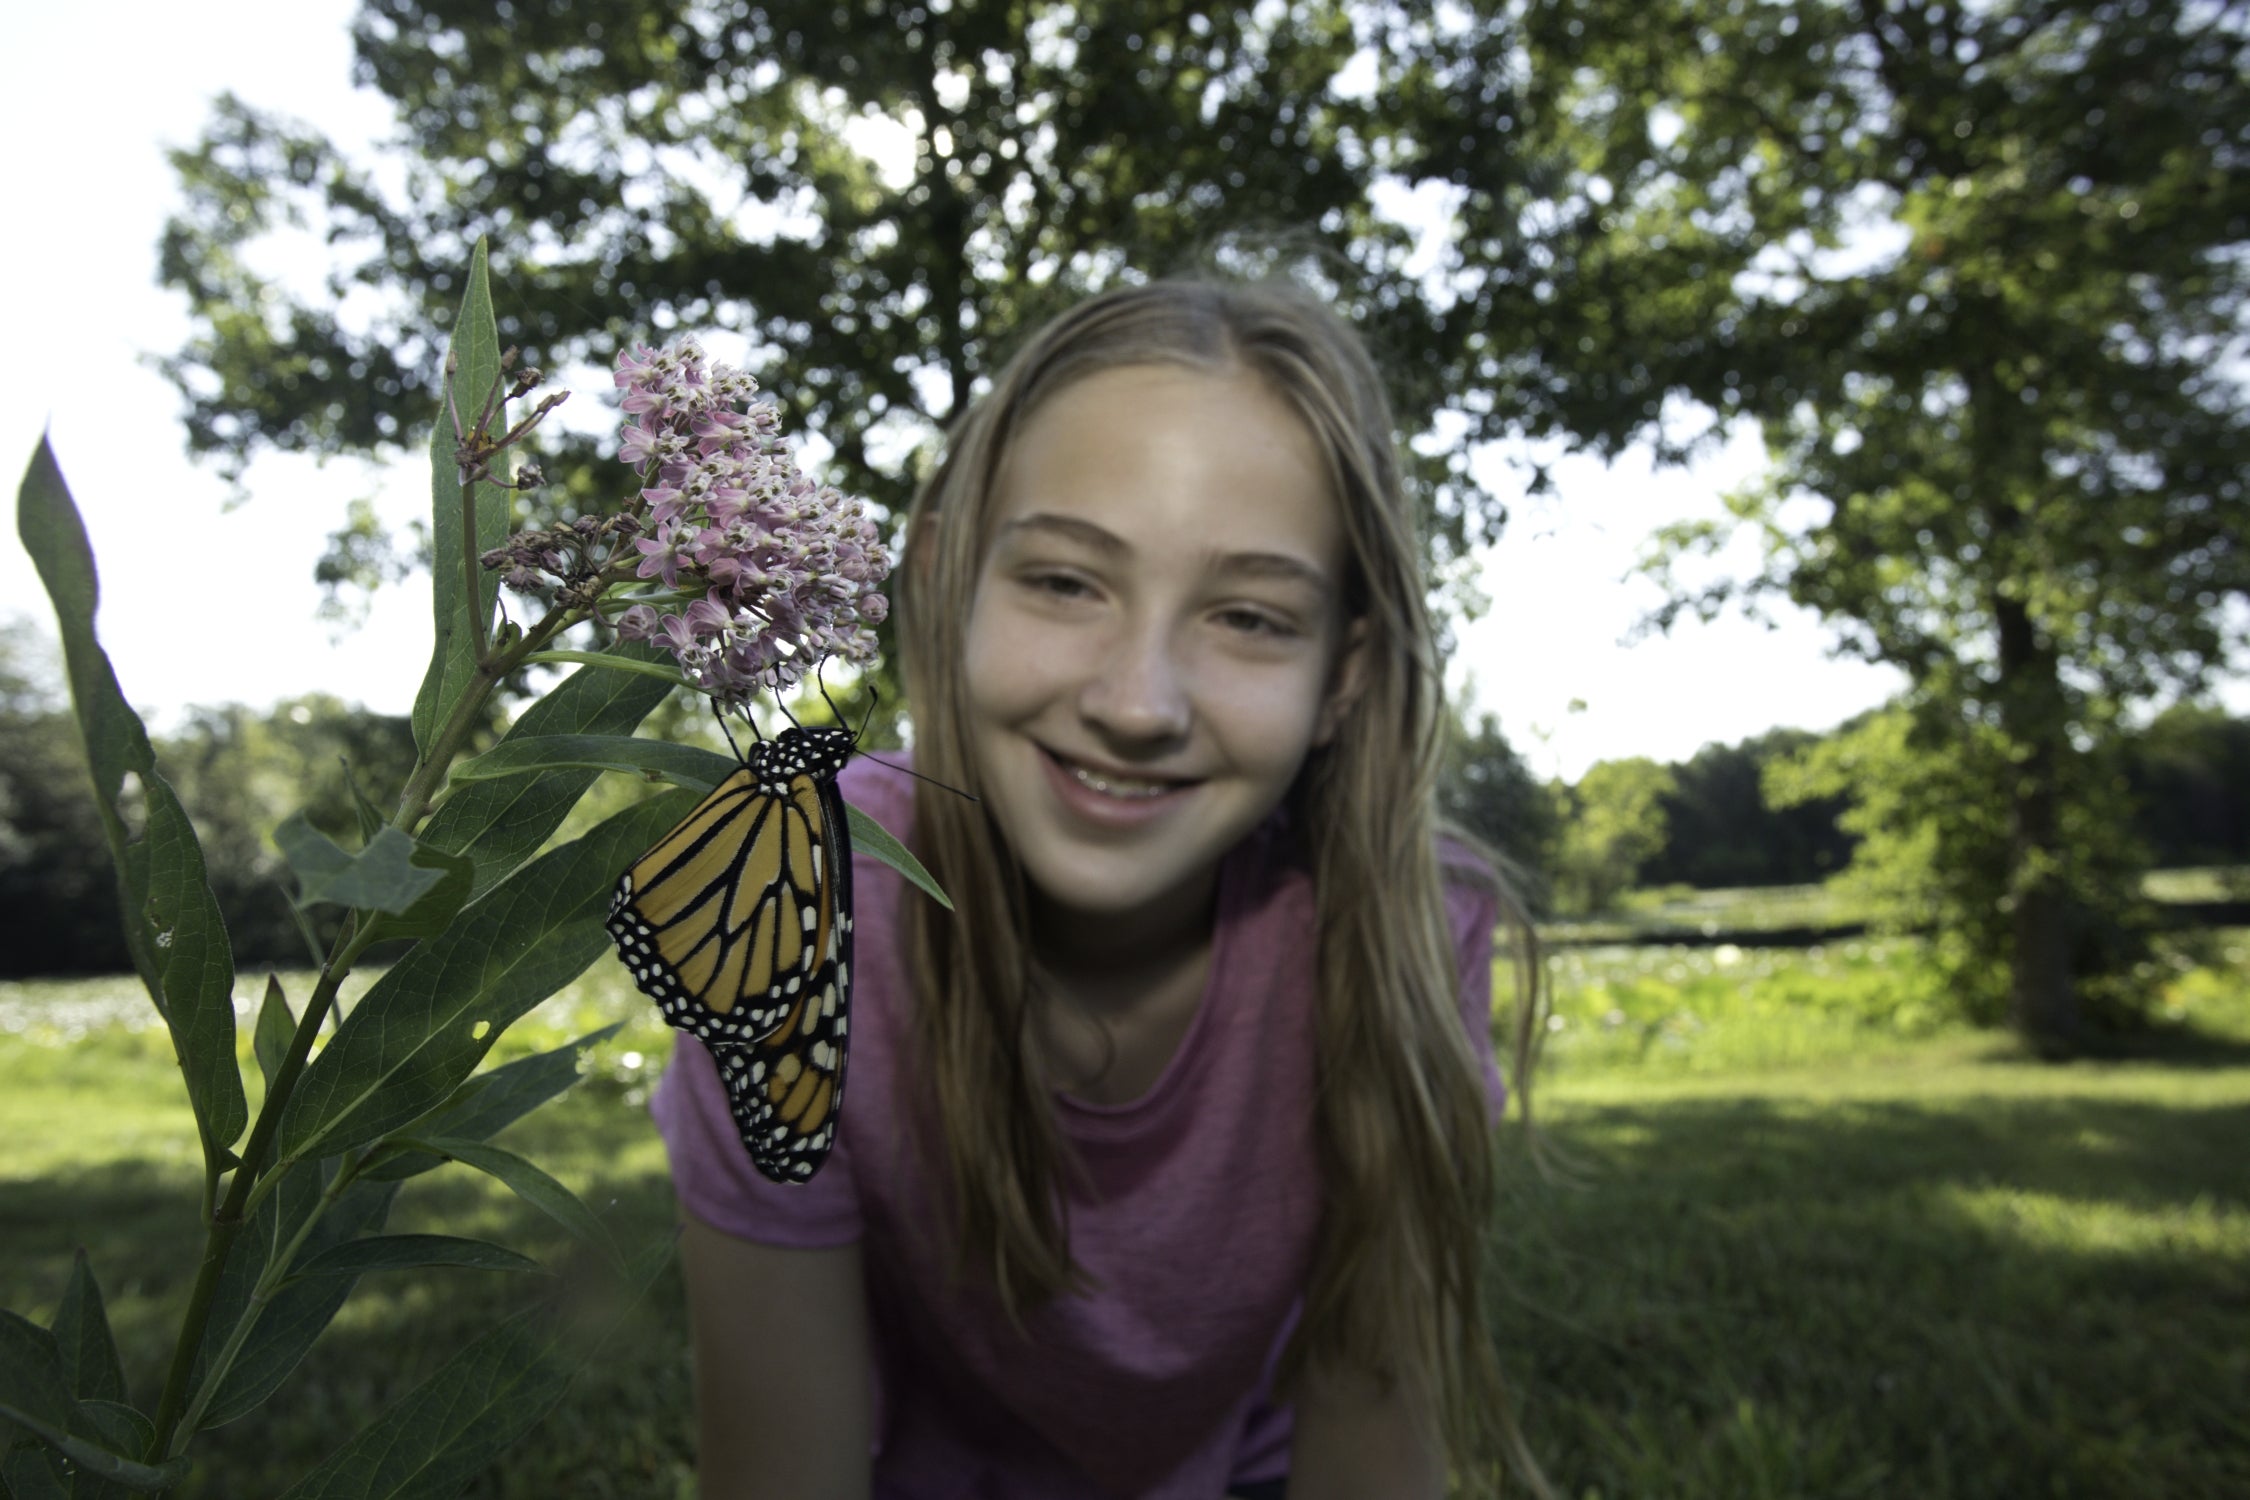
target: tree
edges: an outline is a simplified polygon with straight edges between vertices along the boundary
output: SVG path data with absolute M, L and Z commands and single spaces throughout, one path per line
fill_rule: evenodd
M 1440 815 L 1479 840 L 1518 869 L 1539 897 L 1552 859 L 1559 821 L 1554 797 L 1505 737 L 1497 716 L 1485 712 L 1471 725 L 1456 722 L 1448 741 L 1437 793 Z
M 1647 758 L 1637 757 L 1595 763 L 1575 786 L 1561 792 L 1563 820 L 1553 875 L 1558 908 L 1575 913 L 1596 914 L 1610 909 L 1616 899 L 1635 884 L 1643 864 L 1666 844 L 1667 832 L 1664 802 L 1676 789 L 1670 770 Z
M 315 692 L 258 712 L 237 704 L 190 709 L 185 723 L 158 746 L 164 768 L 198 831 L 209 879 L 238 958 L 300 966 L 319 961 L 290 913 L 292 879 L 272 833 L 283 820 L 300 811 L 320 830 L 347 844 L 357 836 L 352 787 L 378 806 L 393 806 L 414 765 L 414 743 L 407 718 L 375 714 Z M 313 920 L 333 926 L 332 913 L 315 912 Z
M 89 783 L 85 755 L 60 684 L 59 655 L 51 638 L 18 616 L 0 628 L 0 973 L 12 977 L 42 973 L 112 972 L 129 966 L 119 931 L 117 881 L 106 862 L 106 840 L 99 817 L 83 792 Z
M 356 838 L 347 774 L 375 801 L 394 800 L 412 765 L 413 747 L 406 720 L 373 714 L 316 693 L 256 713 L 239 705 L 193 709 L 179 731 L 157 743 L 156 754 L 198 833 L 206 874 L 238 958 L 303 967 L 309 954 L 290 910 L 286 870 L 270 835 L 281 819 L 302 809 L 316 825 L 339 837 Z M 0 630 L 0 974 L 118 973 L 133 967 L 118 928 L 117 886 L 101 821 L 82 791 L 89 777 L 78 729 L 47 660 L 52 644 L 27 625 Z
M 1770 479 L 1728 501 L 1764 543 L 1765 568 L 1749 579 L 1695 580 L 1688 561 L 1729 528 L 1675 529 L 1659 554 L 1679 614 L 1782 593 L 1831 622 L 1844 652 L 1900 665 L 1910 676 L 1904 724 L 1880 731 L 1918 793 L 1901 798 L 1855 785 L 1863 858 L 1915 847 L 1962 863 L 1923 866 L 1923 891 L 1951 890 L 1941 914 L 1997 943 L 1975 959 L 2005 972 L 2012 1021 L 2042 1047 L 2067 1049 L 2079 1035 L 2087 955 L 2130 947 L 2083 940 L 2104 913 L 2129 909 L 2133 857 L 2112 753 L 2127 706 L 2192 688 L 2241 641 L 2225 607 L 2250 589 L 2250 429 L 2240 377 L 2250 226 L 2250 21 L 2241 9 L 2189 0 L 1780 0 L 1754 5 L 1546 0 L 1526 11 L 1535 134 L 1581 162 L 1580 191 L 1556 207 L 1555 353 L 1573 364 L 1567 422 L 1602 447 L 1654 430 L 1676 451 L 1692 444 L 1683 396 L 1717 418 L 1759 421 L 1774 460 Z
M 2208 706 L 2182 702 L 2159 714 L 2129 745 L 2126 776 L 2138 807 L 2139 819 L 2157 862 L 2165 866 L 2250 864 L 2250 723 Z
M 1443 563 L 1496 531 L 1504 511 L 1466 476 L 1466 441 L 1506 430 L 1515 417 L 1486 394 L 1523 345 L 1505 309 L 1518 235 L 1483 244 L 1477 281 L 1434 295 L 1406 268 L 1416 237 L 1377 209 L 1390 193 L 1453 194 L 1467 213 L 1510 212 L 1522 189 L 1505 34 L 1453 24 L 1441 6 L 1356 7 L 1312 0 L 1210 9 L 1118 0 L 1082 5 L 785 0 L 751 8 L 685 0 L 366 0 L 354 25 L 358 75 L 396 103 L 401 187 L 312 134 L 223 99 L 202 141 L 174 157 L 188 203 L 163 236 L 161 280 L 186 294 L 199 332 L 165 367 L 186 398 L 189 445 L 238 471 L 260 449 L 359 454 L 402 449 L 436 393 L 436 346 L 470 240 L 491 236 L 493 278 L 509 288 L 501 337 L 547 367 L 607 363 L 621 346 L 675 329 L 739 329 L 796 424 L 834 448 L 836 481 L 894 509 L 906 501 L 931 438 L 959 412 L 1022 330 L 1090 289 L 1133 275 L 1218 264 L 1288 268 L 1332 289 L 1387 361 Z M 321 234 L 336 264 L 320 301 L 301 300 L 260 272 L 253 248 L 294 222 Z M 365 513 L 339 534 L 324 576 L 374 578 L 393 564 Z M 896 177 L 856 145 L 883 119 L 903 123 L 911 158 Z
M 1770 804 L 1764 790 L 1764 769 L 1777 759 L 1804 750 L 1818 739 L 1808 731 L 1781 727 L 1735 745 L 1707 744 L 1687 761 L 1670 766 L 1676 788 L 1664 799 L 1667 833 L 1665 845 L 1642 866 L 1641 877 L 1650 884 L 1686 884 L 1702 888 L 1780 885 L 1820 881 L 1842 868 L 1852 854 L 1852 841 L 1836 824 L 1845 804 L 1844 797 L 1817 798 L 1782 808 Z

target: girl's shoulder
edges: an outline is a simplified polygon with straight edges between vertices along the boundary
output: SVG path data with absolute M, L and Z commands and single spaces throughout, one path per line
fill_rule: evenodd
M 1474 843 L 1448 830 L 1439 832 L 1435 840 L 1435 852 L 1442 884 L 1448 888 L 1463 887 L 1488 893 L 1497 893 L 1502 883 L 1493 859 Z

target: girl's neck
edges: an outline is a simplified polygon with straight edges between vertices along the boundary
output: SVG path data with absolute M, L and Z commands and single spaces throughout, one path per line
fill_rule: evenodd
M 1209 951 L 1215 920 L 1217 876 L 1212 874 L 1132 913 L 1088 913 L 1055 907 L 1032 893 L 1033 956 L 1039 969 L 1082 1009 L 1096 1015 L 1132 1009 L 1137 998 L 1162 987 L 1186 967 L 1199 967 Z
M 1057 1088 L 1088 1104 L 1125 1105 L 1145 1095 L 1169 1064 L 1191 1024 L 1206 985 L 1213 943 L 1216 880 L 1162 903 L 1161 909 L 1097 917 L 1033 907 L 1041 981 L 1059 1002 L 1043 1011 L 1042 1040 Z

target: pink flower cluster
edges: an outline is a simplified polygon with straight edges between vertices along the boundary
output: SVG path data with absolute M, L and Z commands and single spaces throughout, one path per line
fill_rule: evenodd
M 777 412 L 748 373 L 707 359 L 691 339 L 660 350 L 645 347 L 619 355 L 615 376 L 626 416 L 620 459 L 640 469 L 645 480 L 638 577 L 659 580 L 685 608 L 637 602 L 618 619 L 620 635 L 668 647 L 688 677 L 720 701 L 735 705 L 764 689 L 787 690 L 831 657 L 862 666 L 875 656 L 874 626 L 886 617 L 889 602 L 879 590 L 891 563 L 866 504 L 800 474 L 781 440 Z

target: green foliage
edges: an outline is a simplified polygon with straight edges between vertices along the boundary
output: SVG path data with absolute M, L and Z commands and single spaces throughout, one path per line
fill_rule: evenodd
M 10 1492 L 95 1499 L 178 1484 L 196 1435 L 256 1411 L 288 1380 L 370 1270 L 402 1268 L 522 1269 L 535 1264 L 512 1250 L 459 1238 L 384 1233 L 400 1184 L 441 1158 L 490 1172 L 601 1248 L 635 1287 L 647 1282 L 585 1206 L 539 1167 L 482 1139 L 568 1084 L 576 1067 L 538 1058 L 475 1076 L 501 1033 L 607 947 L 600 920 L 615 873 L 694 801 L 681 791 L 643 800 L 526 864 L 564 819 L 593 774 L 536 768 L 502 782 L 472 782 L 432 817 L 453 760 L 479 737 L 493 689 L 564 622 L 492 632 L 490 589 L 476 561 L 487 540 L 467 518 L 501 512 L 446 441 L 434 443 L 434 536 L 455 538 L 456 588 L 440 587 L 438 643 L 389 819 L 354 781 L 344 787 L 356 848 L 345 848 L 294 812 L 275 837 L 299 880 L 299 901 L 345 909 L 302 1009 L 270 978 L 250 1036 L 236 1030 L 235 961 L 201 842 L 138 717 L 122 697 L 94 631 L 97 575 L 75 503 L 43 442 L 18 493 L 18 528 L 55 605 L 101 836 L 116 864 L 127 952 L 167 1032 L 195 1124 L 204 1242 L 158 1398 L 147 1412 L 126 1403 L 111 1328 L 83 1263 L 47 1329 L 0 1312 L 0 1479 Z M 385 1496 L 448 1494 L 557 1399 L 571 1372 L 549 1328 L 526 1344 L 522 1319 L 465 1352 L 404 1406 L 303 1481 L 303 1493 Z M 589 664 L 516 723 L 527 735 L 626 732 L 667 690 L 663 683 Z M 498 377 L 499 359 L 479 250 L 455 344 L 468 378 Z M 316 1059 L 313 1044 L 342 1001 L 345 978 L 375 942 L 410 940 L 403 957 L 353 1005 Z M 199 770 L 244 812 L 270 792 L 219 774 L 216 751 Z M 27 676 L 10 677 L 9 722 L 42 725 Z M 262 1089 L 254 1119 L 243 1077 L 247 1050 Z M 229 722 L 224 714 L 200 721 L 208 745 Z M 309 725 L 316 716 L 303 705 L 273 721 Z M 267 728 L 237 713 L 231 727 Z
M 1559 823 L 1554 798 L 1504 736 L 1497 716 L 1486 713 L 1471 726 L 1456 722 L 1448 739 L 1437 797 L 1440 815 L 1516 866 L 1535 888 L 1544 886 Z
M 1817 1065 L 1863 1057 L 1926 1038 L 1959 1032 L 1963 1020 L 1926 943 L 1910 939 L 1850 939 L 1802 949 L 1668 946 L 1658 943 L 1561 949 L 1551 959 L 1554 1005 L 1544 1057 L 1564 1079 L 1588 1070 L 1630 1066 L 1668 1073 Z
M 1665 846 L 1667 832 L 1664 800 L 1676 787 L 1670 770 L 1643 756 L 1597 763 L 1573 786 L 1556 793 L 1565 811 L 1553 869 L 1557 908 L 1565 913 L 1584 914 L 1606 911 L 1636 882 L 1641 865 Z
M 443 752 L 441 734 L 465 698 L 482 696 L 490 683 L 478 680 L 499 596 L 499 576 L 476 561 L 507 538 L 512 507 L 507 483 L 514 470 L 514 454 L 503 453 L 494 484 L 465 483 L 454 454 L 489 410 L 489 431 L 508 431 L 502 352 L 489 289 L 486 242 L 479 236 L 470 255 L 465 292 L 443 370 L 448 383 L 429 440 L 433 492 L 432 537 L 440 563 L 432 575 L 434 648 L 411 715 L 415 743 L 425 760 Z
M 535 1309 L 518 1313 L 456 1355 L 374 1425 L 360 1433 L 283 1496 L 283 1500 L 360 1500 L 381 1494 L 454 1494 L 488 1461 L 491 1452 L 518 1439 L 561 1397 L 570 1379 L 570 1364 L 556 1355 L 556 1328 Z
M 1526 12 L 1537 131 L 1581 163 L 1584 191 L 1557 209 L 1568 254 L 1556 296 L 1576 320 L 1554 347 L 1576 370 L 1572 426 L 1607 447 L 1658 424 L 1669 397 L 1761 423 L 1776 468 L 1728 504 L 1764 544 L 1765 568 L 1750 580 L 1709 582 L 1694 566 L 1732 527 L 1674 527 L 1655 556 L 1676 597 L 1661 619 L 1774 592 L 1816 611 L 1838 631 L 1842 650 L 1904 668 L 1918 730 L 1903 751 L 1935 758 L 1901 812 L 1958 819 L 1872 851 L 1894 879 L 1913 849 L 1963 856 L 1981 884 L 1945 916 L 2009 909 L 2007 926 L 1955 932 L 2006 968 L 2014 1020 L 2050 1045 L 2069 1046 L 2080 1026 L 2072 979 L 2116 978 L 2128 952 L 2083 926 L 2121 843 L 2108 761 L 2123 704 L 2197 685 L 2242 634 L 2226 603 L 2250 589 L 2250 418 L 2232 348 L 2250 282 L 2250 183 L 2237 164 L 2250 139 L 2250 35 L 2229 12 L 2180 0 L 1862 7 L 1816 0 L 1745 6 L 1557 3 Z
M 2030 877 L 2010 869 L 2006 803 L 1990 790 L 2014 772 L 2005 736 L 1996 726 L 1971 724 L 1930 735 L 1916 714 L 1893 708 L 1768 766 L 1767 794 L 1778 805 L 1849 796 L 1840 826 L 1859 840 L 1855 859 L 1839 883 L 1844 898 L 1888 932 L 1931 931 L 1935 960 L 1963 1014 L 1988 1025 L 2007 1015 L 2014 895 Z M 2134 991 L 2143 989 L 2148 906 L 2140 891 L 2145 855 L 2132 837 L 2119 776 L 2103 774 L 2105 757 L 2072 756 L 2065 770 L 2085 783 L 2071 785 L 2064 801 L 2064 833 L 2073 853 L 2060 875 L 2074 911 L 2075 965 L 2098 1016 L 2121 1023 L 2134 1007 Z
M 1645 883 L 1713 888 L 1794 884 L 1821 880 L 1841 869 L 1851 856 L 1852 839 L 1837 826 L 1845 798 L 1815 798 L 1781 808 L 1769 804 L 1764 793 L 1764 768 L 1776 758 L 1803 750 L 1818 738 L 1807 731 L 1783 728 L 1730 745 L 1708 744 L 1687 761 L 1670 765 L 1676 787 L 1663 799 L 1667 836 L 1664 847 L 1643 864 L 1640 874 Z
M 2184 703 L 2169 708 L 2132 739 L 2126 752 L 2126 776 L 2140 819 L 2140 828 L 2159 866 L 2250 862 L 2250 720 L 2234 719 L 2215 707 Z
M 18 533 L 53 601 L 87 762 L 93 771 L 95 802 L 116 869 L 127 951 L 171 1035 L 194 1112 L 208 1175 L 214 1176 L 234 1164 L 233 1148 L 247 1122 L 243 1089 L 233 1056 L 232 959 L 192 826 L 169 784 L 158 774 L 145 728 L 125 700 L 94 630 L 99 591 L 90 543 L 51 449 L 43 437 L 18 491 Z
M 0 974 L 117 970 L 130 965 L 121 928 L 114 868 L 107 860 L 101 817 L 83 791 L 90 783 L 75 721 L 44 676 L 47 661 L 28 622 L 0 623 Z
M 475 916 L 418 945 L 379 979 L 304 1073 L 279 1122 L 278 1143 L 282 1163 L 379 1143 L 447 1104 L 503 1030 L 587 967 L 609 944 L 601 923 L 617 873 L 695 805 L 693 795 L 675 792 L 651 798 L 532 862 L 475 905 Z
M 432 436 L 432 536 L 441 543 L 435 646 L 410 725 L 393 726 L 388 814 L 347 767 L 337 798 L 348 846 L 293 809 L 273 836 L 298 885 L 291 908 L 341 909 L 301 1006 L 269 975 L 249 1036 L 237 1031 L 236 963 L 199 836 L 94 635 L 96 573 L 76 505 L 43 442 L 18 493 L 18 527 L 54 602 L 101 835 L 117 866 L 127 952 L 167 1032 L 195 1123 L 204 1239 L 156 1401 L 146 1413 L 124 1402 L 101 1301 L 81 1267 L 48 1329 L 0 1311 L 0 1481 L 10 1493 L 93 1500 L 180 1483 L 198 1435 L 248 1416 L 283 1388 L 370 1271 L 539 1270 L 520 1251 L 463 1236 L 387 1231 L 401 1187 L 449 1162 L 492 1176 L 591 1248 L 628 1301 L 669 1257 L 669 1238 L 628 1246 L 551 1173 L 489 1138 L 571 1085 L 582 1053 L 613 1028 L 478 1072 L 507 1031 L 610 946 L 603 922 L 618 872 L 693 807 L 700 793 L 676 789 L 630 802 L 567 838 L 556 837 L 604 764 L 639 765 L 627 736 L 679 681 L 643 646 L 567 655 L 578 669 L 511 722 L 474 777 L 456 777 L 456 762 L 488 740 L 495 692 L 631 572 L 620 564 L 528 626 L 496 622 L 485 554 L 504 521 L 512 448 L 552 404 L 498 438 L 488 424 L 503 371 L 480 243 L 446 363 L 469 413 Z M 557 1401 L 589 1347 L 548 1312 L 527 1309 L 477 1340 L 288 1491 L 292 1496 L 433 1497 L 451 1494 Z M 200 776 L 234 832 L 275 794 L 256 780 L 273 755 L 227 774 L 220 739 L 273 736 L 273 725 L 370 727 L 317 699 L 262 723 L 238 712 L 201 718 Z M 41 727 L 47 718 L 28 673 L 7 674 L 7 721 Z M 347 1004 L 347 982 L 377 944 L 404 945 L 395 963 Z M 607 747 L 607 759 L 551 753 L 554 747 Z M 900 851 L 871 832 L 865 849 L 879 859 Z M 101 1077 L 107 1057 L 70 1054 Z M 245 1063 L 260 1086 L 252 1116 Z
M 294 815 L 335 838 L 356 833 L 353 787 L 379 802 L 395 802 L 414 766 L 413 744 L 404 718 L 372 714 L 325 694 L 309 694 L 258 712 L 241 705 L 192 709 L 177 732 L 159 741 L 158 751 L 199 831 L 214 888 L 240 961 L 300 964 L 307 956 L 306 942 L 290 909 L 286 866 L 269 832 Z M 315 914 L 315 928 L 323 939 L 334 936 L 333 921 Z
M 449 317 L 470 245 L 492 235 L 492 277 L 509 291 L 498 334 L 541 366 L 604 365 L 648 327 L 739 331 L 796 429 L 832 448 L 836 482 L 897 511 L 931 457 L 933 441 L 1026 331 L 1089 291 L 1128 277 L 1200 269 L 1295 272 L 1330 290 L 1380 351 L 1417 467 L 1441 561 L 1496 530 L 1505 510 L 1468 476 L 1468 443 L 1511 430 L 1527 408 L 1513 376 L 1537 343 L 1519 217 L 1530 196 L 1507 28 L 1421 2 L 1377 10 L 1320 0 L 1213 7 L 993 3 L 861 8 L 804 0 L 740 9 L 694 0 L 614 0 L 500 11 L 437 0 L 369 0 L 354 26 L 360 76 L 393 103 L 402 173 L 350 161 L 319 135 L 222 98 L 200 141 L 173 157 L 186 203 L 163 236 L 160 279 L 186 296 L 197 332 L 165 366 L 185 399 L 190 446 L 236 468 L 262 448 L 326 453 L 404 450 L 435 407 L 436 355 L 424 333 Z M 315 235 L 365 322 L 347 324 L 260 271 L 260 245 L 295 226 Z M 1465 225 L 1441 292 L 1407 269 L 1417 237 L 1376 207 L 1408 192 L 1458 201 Z M 358 523 L 339 535 L 329 573 L 379 576 L 392 562 Z M 897 177 L 859 149 L 876 120 L 900 122 Z M 564 512 L 591 502 L 590 480 L 558 462 Z

